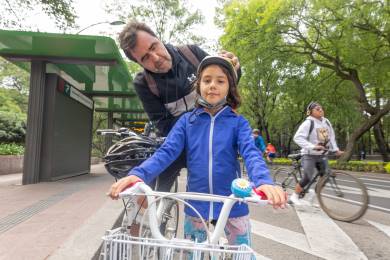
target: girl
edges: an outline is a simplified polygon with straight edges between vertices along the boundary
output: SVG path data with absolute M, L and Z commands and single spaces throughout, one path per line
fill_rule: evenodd
M 163 145 L 156 151 L 154 155 L 139 166 L 132 169 L 127 177 L 112 185 L 109 194 L 112 198 L 117 199 L 119 193 L 130 184 L 141 179 L 148 183 L 155 178 L 179 156 L 185 148 L 188 172 L 187 191 L 225 195 L 231 195 L 231 182 L 236 178 L 240 177 L 240 168 L 238 159 L 238 152 L 245 161 L 250 179 L 258 189 L 264 192 L 271 203 L 276 208 L 280 207 L 284 208 L 286 204 L 286 194 L 278 187 L 274 186 L 268 170 L 251 137 L 251 129 L 247 120 L 235 112 L 240 104 L 240 99 L 237 88 L 237 74 L 231 62 L 224 58 L 217 56 L 206 56 L 199 65 L 195 85 L 198 96 L 197 107 L 194 111 L 184 114 L 174 126 Z M 226 236 L 230 244 L 250 244 L 250 227 L 248 206 L 244 203 L 236 203 L 232 209 L 225 230 Z M 201 222 L 190 208 L 186 207 L 185 211 L 184 232 L 186 237 L 200 242 L 206 240 L 206 233 Z M 218 219 L 222 204 L 197 201 L 190 201 L 191 205 L 200 213 L 203 218 L 213 223 Z

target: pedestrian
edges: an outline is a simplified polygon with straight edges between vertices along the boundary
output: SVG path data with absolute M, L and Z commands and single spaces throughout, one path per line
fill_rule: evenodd
M 144 70 L 136 75 L 133 81 L 134 88 L 143 105 L 145 111 L 151 121 L 155 122 L 160 136 L 167 136 L 174 124 L 183 113 L 190 111 L 194 108 L 196 96 L 196 92 L 192 90 L 192 84 L 196 78 L 196 70 L 199 62 L 209 54 L 196 45 L 174 46 L 168 43 L 164 44 L 146 24 L 135 21 L 130 21 L 124 28 L 119 36 L 120 46 L 129 59 L 139 64 Z M 186 165 L 184 152 L 177 159 L 159 178 L 158 190 L 163 191 L 169 191 L 180 171 Z M 240 76 L 239 61 L 231 52 L 222 51 L 220 55 L 231 59 Z
M 256 147 L 259 149 L 261 154 L 263 155 L 266 149 L 266 148 L 263 137 L 262 138 L 261 133 L 259 129 L 253 129 L 252 133 L 255 143 Z
M 200 63 L 195 84 L 195 90 L 200 96 L 197 102 L 197 107 L 194 111 L 185 113 L 174 126 L 163 145 L 156 151 L 154 155 L 139 166 L 132 169 L 127 177 L 123 178 L 111 186 L 109 194 L 112 198 L 117 199 L 119 192 L 138 180 L 149 182 L 157 176 L 173 161 L 178 157 L 183 150 L 187 150 L 188 175 L 186 188 L 188 192 L 200 192 L 227 196 L 231 194 L 231 183 L 235 178 L 240 177 L 239 164 L 237 152 L 244 158 L 248 171 L 248 176 L 258 190 L 263 191 L 275 208 L 285 207 L 286 195 L 280 187 L 274 186 L 268 169 L 256 147 L 251 136 L 251 129 L 247 120 L 235 111 L 241 103 L 237 88 L 237 74 L 230 61 L 218 56 L 208 56 Z M 229 244 L 250 244 L 250 223 L 248 206 L 244 203 L 236 203 L 232 209 L 225 230 Z M 191 208 L 186 206 L 185 210 L 184 229 L 185 237 L 202 243 L 207 237 L 207 232 L 201 224 L 198 216 Z M 190 205 L 196 209 L 204 219 L 211 223 L 217 222 L 223 203 L 196 201 L 189 200 Z
M 276 149 L 274 145 L 271 144 L 273 143 L 268 143 L 266 147 L 266 158 L 269 163 L 272 163 L 273 159 L 274 157 L 275 159 L 276 153 Z
M 300 199 L 299 195 L 303 190 L 305 186 L 309 183 L 313 176 L 317 162 L 327 169 L 329 167 L 327 155 L 329 150 L 335 153 L 339 157 L 343 152 L 338 147 L 336 142 L 334 130 L 329 120 L 324 117 L 324 111 L 322 106 L 317 102 L 310 102 L 306 109 L 307 116 L 306 120 L 300 125 L 294 136 L 294 142 L 301 147 L 303 173 L 303 177 L 295 187 L 295 192 L 291 195 L 290 200 L 293 203 L 297 205 L 302 205 L 306 203 Z M 309 191 L 309 197 L 314 195 L 314 191 Z

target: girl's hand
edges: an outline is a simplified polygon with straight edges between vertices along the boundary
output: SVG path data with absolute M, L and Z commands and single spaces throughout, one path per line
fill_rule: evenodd
M 109 196 L 113 199 L 118 199 L 119 195 L 119 193 L 123 191 L 124 189 L 138 181 L 142 181 L 143 180 L 134 175 L 130 175 L 121 179 L 117 182 L 113 184 L 110 188 L 108 193 L 106 194 Z
M 275 209 L 278 208 L 283 208 L 283 209 L 287 207 L 286 202 L 287 204 L 287 192 L 283 191 L 281 187 L 277 186 L 264 184 L 255 189 L 264 192 L 267 197 L 270 204 L 272 204 Z

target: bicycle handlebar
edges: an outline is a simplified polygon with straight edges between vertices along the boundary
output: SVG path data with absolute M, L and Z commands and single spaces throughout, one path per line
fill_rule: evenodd
M 236 202 L 253 203 L 262 206 L 269 205 L 268 200 L 252 191 L 248 197 L 236 197 L 233 193 L 229 196 L 225 196 L 202 193 L 184 192 L 175 193 L 154 191 L 146 184 L 142 182 L 137 182 L 132 186 L 123 191 L 119 195 L 120 198 L 128 198 L 134 196 L 138 196 L 145 195 L 148 202 L 148 216 L 150 229 L 154 238 L 166 240 L 166 238 L 161 234 L 157 219 L 157 213 L 155 201 L 155 197 L 167 197 L 181 201 L 188 200 L 193 200 L 213 202 L 222 202 L 223 206 L 214 231 L 210 239 L 210 243 L 215 244 L 217 243 L 227 222 L 231 209 Z
M 121 137 L 137 136 L 137 134 L 130 130 L 126 128 L 121 128 L 117 130 L 115 129 L 100 129 L 96 130 L 97 135 L 103 135 L 101 136 L 108 135 L 115 135 Z

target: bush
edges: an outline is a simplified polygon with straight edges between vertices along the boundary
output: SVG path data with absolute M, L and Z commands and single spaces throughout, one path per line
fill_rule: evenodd
M 291 165 L 292 161 L 290 159 L 284 158 L 274 158 L 272 162 L 274 163 L 272 164 L 279 165 Z
M 18 144 L 12 143 L 0 143 L 0 155 L 23 155 L 24 153 L 24 146 Z
M 339 162 L 335 160 L 329 160 L 329 164 L 331 168 L 341 170 L 357 171 L 366 172 L 386 172 L 390 173 L 390 162 L 385 165 L 386 164 L 382 162 L 370 161 L 355 161 L 343 162 Z M 276 158 L 273 160 L 274 164 L 283 165 L 291 165 L 292 160 L 285 158 Z
M 390 162 L 386 164 L 384 168 L 386 172 L 390 174 Z
M 23 115 L 21 114 L 9 112 L 0 111 L 0 142 L 10 143 L 13 142 L 20 143 L 24 141 L 26 132 L 26 128 L 25 119 Z

